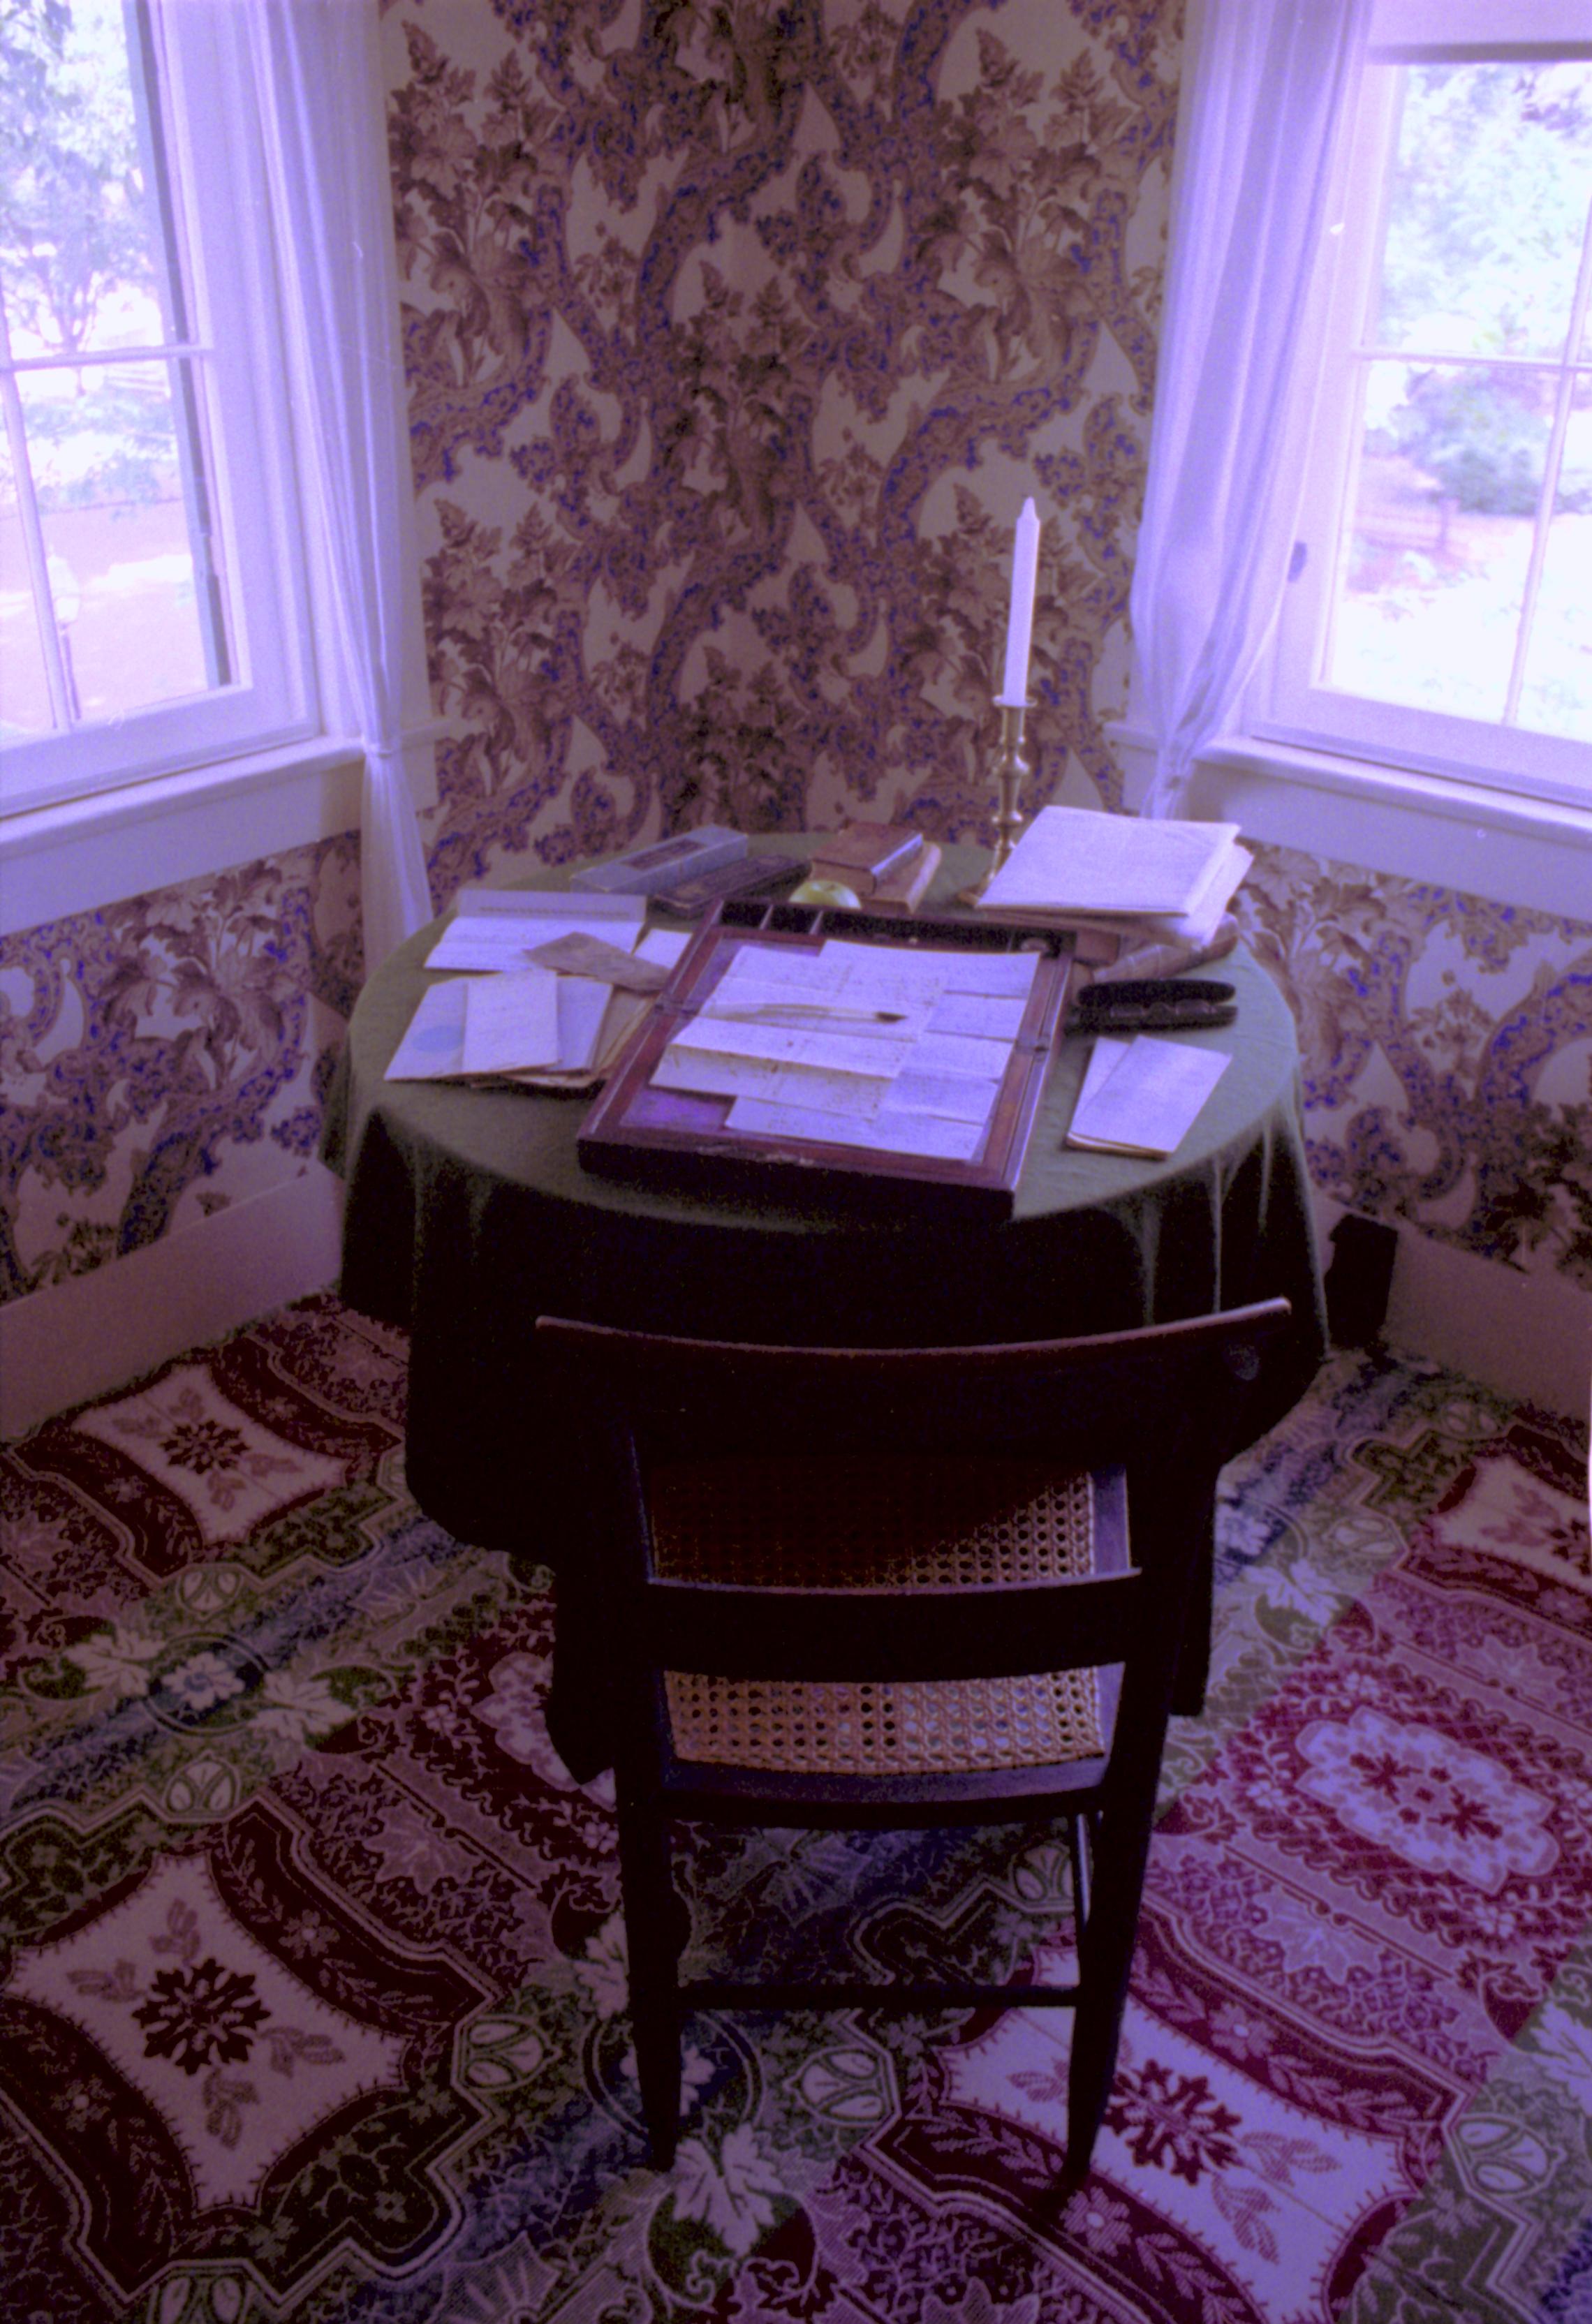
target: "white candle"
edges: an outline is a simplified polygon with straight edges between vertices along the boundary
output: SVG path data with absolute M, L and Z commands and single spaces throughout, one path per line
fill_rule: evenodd
M 1028 675 L 1036 584 L 1040 524 L 1032 498 L 1026 499 L 1015 527 L 1010 610 L 1003 686 L 997 702 L 1019 707 L 1028 701 Z

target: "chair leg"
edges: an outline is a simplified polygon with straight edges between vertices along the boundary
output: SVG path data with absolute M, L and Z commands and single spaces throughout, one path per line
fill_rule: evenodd
M 617 1816 L 622 1895 L 629 1967 L 629 1997 L 643 2112 L 653 2163 L 663 2171 L 672 2163 L 678 2134 L 681 2080 L 680 2025 L 677 1969 L 684 1910 L 671 1883 L 667 1821 L 655 1807 L 621 1798 Z
M 1072 1914 L 1075 1945 L 1081 1958 L 1081 1932 L 1090 1912 L 1094 1855 L 1097 1841 L 1093 1816 L 1075 1815 L 1068 1820 L 1068 1840 L 1072 1887 Z
M 1197 1717 L 1203 1714 L 1209 1674 L 1214 1597 L 1216 1501 L 1214 1486 L 1201 1508 L 1188 1521 L 1198 1528 L 1198 1541 L 1188 1594 L 1188 1612 L 1177 1661 L 1171 1708 L 1178 1716 Z
M 1124 1859 L 1115 1861 L 1109 1828 L 1095 1868 L 1088 1918 L 1078 1932 L 1078 1987 L 1069 2077 L 1068 2144 L 1061 2178 L 1064 2187 L 1078 2187 L 1087 2179 L 1115 2075 L 1123 2017 L 1137 1933 L 1147 1848 L 1129 1843 Z

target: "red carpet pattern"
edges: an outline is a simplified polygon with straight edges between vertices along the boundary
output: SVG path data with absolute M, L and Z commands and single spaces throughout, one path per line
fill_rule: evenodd
M 1211 1707 L 1174 1729 L 1118 2079 L 1089 2184 L 1060 2197 L 1069 2020 L 1040 2012 L 884 2023 L 856 2015 L 698 2018 L 688 2035 L 688 2118 L 671 2174 L 645 2168 L 630 2051 L 608 1779 L 574 1785 L 547 1738 L 552 1591 L 532 1522 L 514 1559 L 454 1542 L 417 1511 L 403 1481 L 403 1341 L 322 1296 L 301 1304 L 0 1452 L 0 2314 L 11 2324 L 332 2324 L 360 2318 L 468 2324 L 702 2319 L 720 2324 L 1592 2324 L 1592 1595 L 1584 1437 L 1430 1368 L 1377 1354 L 1336 1356 L 1291 1419 L 1226 1475 Z M 1066 1859 L 1042 1829 L 976 1838 L 776 1834 L 696 1844 L 683 1867 L 695 1969 L 846 1961 L 868 1974 L 1006 1969 L 1060 1942 Z

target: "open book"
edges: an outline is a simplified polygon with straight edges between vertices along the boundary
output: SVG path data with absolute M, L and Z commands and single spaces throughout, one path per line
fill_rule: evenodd
M 978 908 L 1005 918 L 1093 923 L 1126 932 L 1208 940 L 1254 859 L 1238 843 L 1238 825 L 1111 815 L 1103 811 L 1050 806 L 1041 809 L 1003 867 L 987 881 Z

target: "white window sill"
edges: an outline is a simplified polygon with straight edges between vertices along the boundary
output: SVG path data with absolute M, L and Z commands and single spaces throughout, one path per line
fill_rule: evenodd
M 1484 899 L 1592 922 L 1592 809 L 1512 796 L 1476 785 L 1245 737 L 1230 737 L 1214 744 L 1199 763 L 1187 813 L 1238 824 L 1246 837 L 1337 862 L 1449 888 Z M 1140 804 L 1153 770 L 1153 746 L 1143 730 L 1116 724 L 1106 730 L 1124 764 L 1128 804 Z
M 0 818 L 0 936 L 8 935 L 355 830 L 359 825 L 364 761 L 361 746 L 349 739 L 321 737 Z M 435 803 L 434 742 L 448 727 L 443 721 L 411 732 L 405 752 L 418 808 Z
M 358 825 L 363 758 L 356 743 L 318 738 L 311 742 L 197 769 L 79 799 L 43 807 L 0 819 L 0 934 L 8 935 L 354 829 Z

